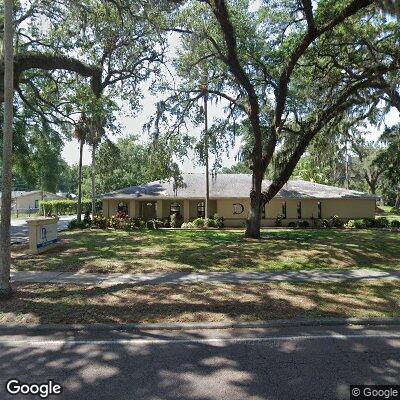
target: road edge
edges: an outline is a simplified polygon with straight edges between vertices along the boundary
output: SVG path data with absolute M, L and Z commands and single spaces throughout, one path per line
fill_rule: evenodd
M 396 325 L 400 325 L 400 318 L 329 318 L 307 319 L 281 319 L 266 321 L 232 322 L 210 322 L 188 323 L 141 323 L 119 324 L 24 324 L 26 325 L 18 324 L 0 325 L 0 334 L 9 331 L 26 331 L 30 330 L 41 331 L 85 331 L 89 332 L 104 331 L 150 330 L 182 330 L 227 329 L 275 328 L 288 327 L 321 326 L 371 325 L 371 326 Z

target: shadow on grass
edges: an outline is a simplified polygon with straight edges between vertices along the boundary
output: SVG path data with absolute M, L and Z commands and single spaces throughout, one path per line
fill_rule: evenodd
M 244 270 L 255 271 L 363 267 L 397 269 L 400 265 L 400 236 L 395 232 L 371 230 L 361 231 L 337 230 L 270 230 L 264 232 L 265 239 L 258 241 L 245 241 L 241 231 L 175 231 L 159 230 L 127 233 L 118 231 L 69 232 L 65 234 L 64 248 L 40 255 L 34 256 L 21 252 L 15 254 L 14 265 L 16 269 L 35 269 L 95 272 L 148 272 L 174 270 L 197 271 L 223 271 Z
M 47 284 L 18 284 L 16 293 L 13 299 L 2 303 L 2 312 L 23 316 L 30 315 L 36 323 L 124 323 L 165 321 L 225 319 L 230 320 L 265 320 L 277 318 L 310 317 L 322 316 L 331 317 L 342 316 L 347 317 L 400 316 L 400 283 L 394 282 L 368 281 L 370 282 L 314 283 L 288 283 L 262 284 L 258 283 L 240 284 L 193 284 L 144 286 L 124 284 L 112 286 L 88 286 Z
M 237 400 L 253 398 L 274 400 L 289 399 L 342 399 L 349 398 L 349 384 L 400 384 L 400 341 L 386 338 L 366 340 L 342 337 L 334 340 L 287 340 L 272 342 L 236 342 L 224 341 L 217 343 L 202 341 L 206 336 L 202 331 L 184 333 L 185 338 L 194 340 L 177 343 L 160 342 L 172 335 L 165 332 L 145 331 L 137 329 L 133 336 L 157 342 L 139 344 L 117 343 L 74 344 L 67 341 L 59 345 L 17 345 L 0 343 L 0 381 L 16 377 L 29 382 L 41 382 L 51 378 L 65 386 L 61 399 L 110 399 L 129 400 L 162 399 L 205 400 L 228 399 Z M 351 309 L 382 311 L 398 298 L 398 286 L 389 283 L 385 288 L 381 284 L 369 285 L 371 295 L 379 295 L 380 301 L 372 301 L 366 297 L 359 284 L 303 285 L 279 285 L 283 288 L 277 295 L 271 287 L 254 285 L 233 290 L 195 287 L 153 288 L 150 295 L 152 300 L 146 300 L 142 288 L 133 289 L 123 285 L 110 288 L 93 288 L 71 287 L 67 289 L 51 285 L 37 289 L 32 285 L 19 286 L 15 299 L 2 303 L 2 311 L 24 310 L 36 316 L 43 323 L 59 316 L 71 322 L 116 322 L 116 318 L 124 317 L 127 322 L 141 321 L 144 317 L 157 318 L 162 314 L 166 317 L 178 319 L 188 313 L 194 313 L 200 318 L 210 312 L 240 319 L 300 316 L 319 314 L 305 309 L 313 304 L 327 303 L 326 293 L 331 295 L 329 302 L 334 307 L 322 314 L 334 316 L 340 314 L 333 309 L 341 305 Z M 328 327 L 322 332 L 327 335 L 363 333 L 365 329 Z M 133 334 L 123 331 L 113 331 L 95 339 L 130 339 Z M 90 333 L 80 332 L 73 335 L 77 340 L 93 339 Z M 311 327 L 299 327 L 295 333 L 306 335 L 313 334 Z M 118 308 L 104 301 L 106 295 L 109 300 L 113 295 L 120 303 Z M 293 294 L 303 297 L 300 302 L 293 302 Z M 359 299 L 358 305 L 345 295 Z M 0 392 L 0 398 L 8 399 L 4 392 Z M 24 338 L 14 334 L 15 341 Z M 236 331 L 237 338 L 245 334 Z M 398 303 L 393 312 L 399 313 Z M 344 297 L 341 301 L 338 297 L 339 293 Z

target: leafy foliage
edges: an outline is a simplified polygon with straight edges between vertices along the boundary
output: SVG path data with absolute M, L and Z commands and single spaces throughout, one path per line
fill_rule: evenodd
M 43 215 L 71 215 L 76 214 L 77 210 L 77 201 L 73 200 L 50 200 L 46 201 L 39 201 L 39 213 Z M 86 213 L 91 211 L 91 199 L 82 199 L 82 212 Z M 97 211 L 102 209 L 102 201 L 98 200 L 96 204 Z

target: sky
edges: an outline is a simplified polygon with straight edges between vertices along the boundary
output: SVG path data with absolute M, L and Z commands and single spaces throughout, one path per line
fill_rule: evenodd
M 159 99 L 147 92 L 144 97 L 141 110 L 136 117 L 125 116 L 123 111 L 117 119 L 121 126 L 121 134 L 117 136 L 111 136 L 110 139 L 116 141 L 118 137 L 141 133 L 144 125 L 155 112 L 155 104 Z M 66 143 L 61 156 L 71 165 L 78 163 L 79 155 L 79 143 L 75 140 Z M 240 141 L 237 141 L 234 148 L 229 152 L 229 156 L 225 154 L 222 158 L 222 166 L 229 167 L 237 163 L 236 158 L 240 147 Z M 200 172 L 204 169 L 194 161 L 192 152 L 185 161 L 180 165 L 183 172 Z M 224 115 L 222 103 L 209 103 L 209 124 L 215 117 L 220 117 Z M 393 108 L 386 118 L 385 125 L 390 126 L 400 122 L 399 113 Z M 379 130 L 372 126 L 365 136 L 370 140 L 376 141 L 384 127 Z M 90 164 L 91 159 L 91 155 L 89 147 L 85 145 L 83 156 L 83 161 L 86 165 Z M 201 127 L 194 128 L 194 134 L 200 135 Z M 210 165 L 214 161 L 211 158 Z
M 117 118 L 117 122 L 121 125 L 121 134 L 111 136 L 108 138 L 115 142 L 118 138 L 134 134 L 140 135 L 143 129 L 143 125 L 147 123 L 156 110 L 155 104 L 162 99 L 150 94 L 146 91 L 142 104 L 142 110 L 134 117 L 126 115 L 123 110 Z M 79 159 L 79 143 L 74 139 L 66 143 L 62 152 L 62 156 L 70 165 L 77 164 Z M 194 161 L 194 154 L 191 152 L 183 163 L 179 163 L 183 172 L 201 172 L 203 168 Z M 218 103 L 208 102 L 209 125 L 215 119 L 224 115 L 223 106 L 222 102 Z M 238 141 L 230 152 L 229 156 L 225 154 L 222 159 L 224 166 L 228 167 L 237 163 L 235 159 L 240 147 L 240 142 Z M 88 166 L 91 162 L 91 152 L 89 147 L 85 144 L 83 155 L 83 163 Z M 193 136 L 199 136 L 202 131 L 202 127 L 193 127 Z M 211 155 L 210 165 L 212 165 L 213 159 Z

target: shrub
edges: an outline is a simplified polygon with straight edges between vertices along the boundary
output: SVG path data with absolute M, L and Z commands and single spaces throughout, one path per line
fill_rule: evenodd
M 131 225 L 134 229 L 142 229 L 146 226 L 146 222 L 140 218 L 136 217 L 131 217 L 129 221 Z
M 385 217 L 381 217 L 376 219 L 376 226 L 380 228 L 385 228 L 389 227 L 389 220 Z
M 326 228 L 330 228 L 331 226 L 331 221 L 327 219 L 323 219 L 322 224 L 323 227 Z
M 364 229 L 366 228 L 366 224 L 364 220 L 362 219 L 358 219 L 356 220 L 349 220 L 346 225 L 347 228 Z
M 390 227 L 393 228 L 400 228 L 400 221 L 398 220 L 392 220 L 390 223 Z
M 158 229 L 159 227 L 158 221 L 156 220 L 150 220 L 146 221 L 146 228 L 151 230 Z
M 126 224 L 129 222 L 129 217 L 127 214 L 123 213 L 119 213 L 117 214 L 112 216 L 108 221 L 108 226 L 113 228 L 116 229 L 124 229 Z
M 400 209 L 395 207 L 392 207 L 389 212 L 392 214 L 396 214 L 396 215 L 400 214 Z
M 363 221 L 364 219 L 365 227 L 368 228 L 373 228 L 377 226 L 376 220 L 373 218 L 364 218 Z
M 276 218 L 275 223 L 277 227 L 281 227 L 282 226 L 283 216 L 284 215 L 279 214 Z
M 192 223 L 194 222 L 189 222 L 187 223 L 182 223 L 181 228 L 184 229 L 193 229 L 197 227 Z
M 305 220 L 301 220 L 297 222 L 297 226 L 301 228 L 308 228 L 310 225 L 308 221 Z
M 204 227 L 205 225 L 205 227 L 209 227 L 210 228 L 215 227 L 215 223 L 214 219 L 210 218 L 209 218 L 205 219 Z
M 128 218 L 120 220 L 120 222 L 119 227 L 116 229 L 122 229 L 126 231 L 131 231 L 144 228 L 146 226 L 146 222 L 142 220 L 139 218 Z
M 292 221 L 288 223 L 288 227 L 292 228 L 296 227 L 296 222 Z
M 72 219 L 68 224 L 68 229 L 72 230 L 75 229 L 84 229 L 88 227 L 88 225 L 83 221 L 79 221 L 76 219 Z
M 163 221 L 163 227 L 165 228 L 169 228 L 171 227 L 170 218 L 166 217 L 168 218 L 165 218 L 161 221 Z
M 108 220 L 102 214 L 98 214 L 96 215 L 95 215 L 92 222 L 92 226 L 101 229 L 106 229 L 108 224 Z
M 72 200 L 65 199 L 61 200 L 50 200 L 40 201 L 39 206 L 39 213 L 43 215 L 72 215 L 77 213 L 77 200 Z M 92 204 L 90 199 L 82 199 L 81 204 L 83 213 L 91 212 Z M 101 211 L 102 207 L 102 200 L 96 200 L 96 210 L 97 212 Z
M 355 220 L 355 224 L 354 224 L 356 229 L 365 229 L 367 226 L 366 221 L 362 219 L 357 219 L 359 220 Z
M 164 226 L 164 220 L 162 219 L 157 219 L 153 220 L 155 221 L 157 228 L 155 229 L 163 228 Z
M 215 225 L 216 228 L 220 228 L 219 229 L 224 227 L 224 219 L 223 217 L 216 213 L 217 214 L 214 214 L 213 218 Z
M 203 218 L 196 218 L 193 222 L 194 226 L 198 228 L 203 228 L 205 224 L 205 219 Z
M 356 219 L 354 225 L 355 228 L 358 229 L 365 229 L 367 226 L 367 224 L 364 219 Z
M 172 228 L 180 228 L 183 222 L 182 219 L 182 217 L 177 215 L 178 214 L 171 214 L 170 219 L 170 224 Z
M 342 228 L 344 227 L 344 223 L 340 217 L 336 215 L 335 215 L 330 218 L 330 226 L 336 228 Z

